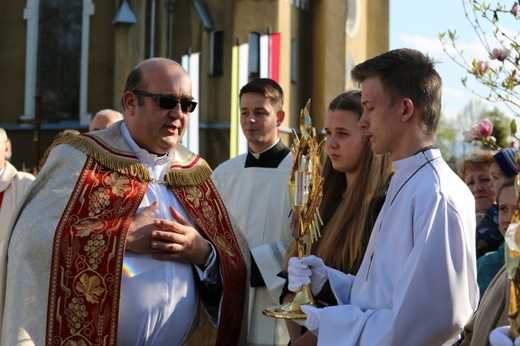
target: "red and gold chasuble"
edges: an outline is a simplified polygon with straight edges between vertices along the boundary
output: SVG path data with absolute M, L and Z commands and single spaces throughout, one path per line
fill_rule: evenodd
M 139 179 L 125 171 L 109 168 L 99 163 L 89 155 L 56 230 L 53 247 L 46 332 L 46 345 L 116 345 L 122 269 L 125 246 L 126 233 L 145 194 L 150 179 Z M 217 345 L 238 345 L 242 323 L 247 289 L 247 267 L 225 207 L 207 173 L 195 178 L 196 184 L 188 178 L 197 167 L 200 157 L 195 156 L 189 164 L 172 166 L 165 180 L 194 222 L 214 245 L 220 259 L 223 293 L 217 339 Z M 90 135 L 82 135 L 76 140 L 83 141 L 98 141 Z
M 124 176 L 97 163 L 89 157 L 56 230 L 53 247 L 47 319 L 46 345 L 112 345 L 116 344 L 121 274 L 125 245 L 125 235 L 146 191 L 147 184 Z

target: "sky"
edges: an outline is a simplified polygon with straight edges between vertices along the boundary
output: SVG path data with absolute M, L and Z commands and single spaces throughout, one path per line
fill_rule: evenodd
M 478 60 L 489 60 L 488 55 L 474 30 L 470 21 L 466 18 L 462 0 L 438 0 L 434 1 L 414 0 L 390 0 L 390 49 L 405 47 L 414 48 L 426 53 L 433 58 L 438 61 L 437 69 L 443 80 L 443 114 L 451 120 L 463 111 L 464 106 L 471 100 L 481 100 L 486 108 L 492 109 L 496 106 L 508 115 L 512 115 L 511 111 L 502 105 L 483 100 L 474 95 L 463 86 L 460 78 L 468 76 L 468 82 L 472 78 L 465 70 L 448 57 L 444 51 L 438 33 L 456 30 L 458 36 L 457 45 L 464 48 L 465 54 L 471 63 L 473 57 Z M 471 88 L 476 91 L 486 91 L 485 87 L 476 82 L 471 84 Z

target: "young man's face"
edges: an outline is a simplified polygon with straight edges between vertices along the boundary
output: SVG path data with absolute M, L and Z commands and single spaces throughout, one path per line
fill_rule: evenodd
M 280 126 L 284 117 L 284 112 L 275 108 L 266 97 L 259 93 L 253 92 L 247 92 L 242 95 L 240 99 L 240 121 L 243 133 L 248 141 L 249 148 L 254 152 L 260 152 L 272 146 L 278 140 L 278 126 Z
M 358 123 L 358 126 L 365 131 L 365 135 L 370 141 L 374 153 L 379 154 L 390 153 L 392 161 L 402 158 L 399 152 L 399 140 L 401 132 L 400 108 L 398 104 L 392 105 L 378 77 L 369 77 L 362 82 L 362 102 L 364 110 L 363 114 Z

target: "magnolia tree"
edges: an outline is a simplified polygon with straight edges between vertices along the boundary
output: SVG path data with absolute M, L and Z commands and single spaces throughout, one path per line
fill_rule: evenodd
M 465 69 L 469 75 L 462 77 L 462 84 L 471 92 L 481 98 L 495 102 L 503 102 L 511 110 L 514 115 L 520 115 L 520 96 L 518 92 L 520 55 L 519 34 L 507 30 L 502 24 L 512 22 L 514 26 L 518 26 L 519 12 L 519 1 L 512 1 L 507 5 L 502 5 L 498 3 L 494 5 L 477 1 L 467 0 L 462 0 L 465 16 L 472 26 L 479 39 L 489 56 L 487 60 L 479 60 L 466 56 L 464 50 L 457 45 L 458 37 L 456 31 L 449 30 L 439 34 L 444 51 L 453 61 Z M 472 78 L 487 87 L 484 94 L 477 92 L 468 85 L 468 78 Z

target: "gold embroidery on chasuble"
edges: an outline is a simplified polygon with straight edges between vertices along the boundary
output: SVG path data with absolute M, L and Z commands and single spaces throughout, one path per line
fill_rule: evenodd
M 56 230 L 53 247 L 47 318 L 46 345 L 116 345 L 121 275 L 125 244 L 126 232 L 145 194 L 147 184 L 117 172 L 99 164 L 89 156 Z
M 224 290 L 222 300 L 219 325 L 216 345 L 227 345 L 238 344 L 240 332 L 243 320 L 244 304 L 246 304 L 247 281 L 247 267 L 224 204 L 211 180 L 207 179 L 198 185 L 172 187 L 172 190 L 194 222 L 201 228 L 214 245 L 220 258 L 221 273 Z

